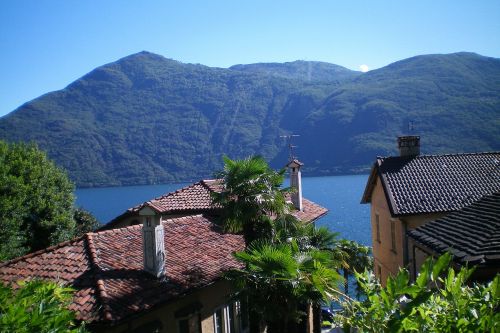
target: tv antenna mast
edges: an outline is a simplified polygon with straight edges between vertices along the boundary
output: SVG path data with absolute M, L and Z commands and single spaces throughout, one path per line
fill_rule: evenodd
M 414 125 L 413 121 L 409 121 L 408 124 L 408 130 L 410 134 L 414 131 L 415 127 L 414 129 Z
M 288 134 L 290 135 L 281 135 L 280 137 L 285 139 L 286 141 L 287 139 L 287 143 L 289 150 L 289 161 L 292 161 L 297 158 L 294 154 L 294 148 L 297 148 L 298 146 L 292 144 L 292 140 L 294 137 L 298 137 L 301 135 L 292 134 Z

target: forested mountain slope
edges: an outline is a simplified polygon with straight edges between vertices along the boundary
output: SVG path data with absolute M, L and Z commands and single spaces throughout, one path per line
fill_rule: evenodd
M 141 52 L 95 69 L 62 90 L 46 94 L 23 105 L 0 120 L 0 139 L 11 141 L 35 141 L 60 165 L 67 169 L 72 179 L 82 186 L 145 184 L 210 177 L 220 167 L 222 153 L 234 158 L 260 153 L 277 168 L 286 164 L 286 147 L 281 135 L 293 132 L 302 135 L 296 140 L 298 156 L 306 163 L 305 174 L 325 174 L 365 171 L 376 155 L 395 153 L 395 136 L 405 132 L 409 121 L 414 123 L 416 134 L 422 135 L 422 150 L 429 153 L 444 152 L 500 150 L 500 60 L 467 53 L 420 56 L 404 60 L 364 74 L 326 63 L 299 61 L 281 64 L 236 65 L 228 69 L 181 63 L 147 52 Z

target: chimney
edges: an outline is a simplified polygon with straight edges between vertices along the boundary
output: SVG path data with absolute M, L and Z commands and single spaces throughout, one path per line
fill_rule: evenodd
M 420 155 L 420 137 L 418 136 L 399 136 L 397 142 L 398 142 L 398 146 L 399 152 L 401 157 L 412 157 Z
M 161 222 L 161 216 L 157 214 L 154 210 L 147 206 L 138 211 L 143 221 L 142 236 L 143 234 L 143 262 L 144 270 L 157 277 L 162 277 L 164 274 L 165 258 L 164 235 L 164 229 Z
M 291 195 L 291 199 L 293 204 L 295 208 L 301 211 L 303 210 L 302 194 L 301 177 L 301 173 L 300 169 L 303 164 L 298 159 L 293 159 L 286 165 L 290 170 L 290 186 L 295 190 Z

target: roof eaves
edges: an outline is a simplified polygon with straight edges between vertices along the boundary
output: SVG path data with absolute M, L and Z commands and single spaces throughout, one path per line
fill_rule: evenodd
M 398 216 L 399 212 L 394 208 L 396 207 L 394 199 L 390 190 L 387 185 L 387 180 L 384 175 L 380 170 L 380 166 L 382 165 L 384 158 L 378 156 L 376 162 L 373 164 L 368 181 L 363 194 L 361 202 L 363 204 L 371 202 L 371 196 L 374 189 L 376 185 L 377 177 L 381 180 L 382 185 L 387 202 L 392 216 Z
M 324 216 L 328 214 L 329 210 L 324 211 L 326 212 L 320 214 L 312 219 L 308 221 L 303 221 L 306 223 L 304 224 L 309 224 L 313 223 L 318 220 Z
M 43 249 L 15 258 L 2 262 L 0 262 L 0 268 L 6 266 L 13 264 L 26 259 L 29 259 L 44 253 L 50 252 L 57 249 L 78 241 L 84 239 L 82 238 L 86 236 L 82 236 L 75 238 Z
M 365 189 L 360 202 L 362 204 L 370 203 L 371 201 L 371 195 L 376 183 L 378 165 L 376 161 L 372 166 L 369 177 L 366 184 Z
M 119 325 L 133 320 L 139 318 L 144 315 L 145 312 L 151 312 L 167 304 L 172 303 L 180 299 L 190 295 L 200 290 L 200 289 L 208 287 L 224 279 L 222 276 L 221 276 L 203 285 L 195 286 L 197 287 L 187 289 L 185 292 L 179 294 L 174 297 L 163 300 L 156 303 L 146 309 L 134 312 L 118 319 L 114 321 L 104 322 L 98 323 L 102 325 L 106 325 L 106 327 Z

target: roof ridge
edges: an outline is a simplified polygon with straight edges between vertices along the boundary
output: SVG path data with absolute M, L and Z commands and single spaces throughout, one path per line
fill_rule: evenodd
M 179 220 L 186 220 L 191 219 L 197 217 L 204 217 L 202 218 L 209 220 L 202 214 L 197 214 L 193 215 L 189 215 L 185 216 L 175 217 L 164 219 L 162 219 L 162 224 L 168 222 Z
M 127 211 L 129 211 L 133 209 L 140 209 L 149 204 L 151 204 L 154 202 L 156 202 L 168 197 L 174 194 L 180 193 L 192 188 L 202 182 L 200 181 L 193 183 L 181 188 L 174 191 L 168 192 L 152 199 L 146 201 L 131 208 L 127 209 Z
M 2 267 L 18 262 L 22 260 L 31 258 L 39 255 L 40 254 L 50 252 L 57 249 L 78 241 L 84 239 L 85 235 L 75 238 L 59 243 L 34 252 L 29 253 L 22 256 L 18 257 L 2 262 L 0 262 L 0 267 Z
M 96 230 L 95 232 L 92 232 L 92 234 L 100 234 L 113 233 L 117 233 L 118 231 L 123 232 L 123 230 L 128 229 L 126 230 L 131 229 L 138 228 L 142 227 L 142 224 L 136 224 L 134 225 L 124 226 L 116 228 L 100 230 Z
M 108 297 L 107 293 L 105 289 L 104 281 L 100 277 L 97 253 L 93 240 L 93 233 L 89 233 L 85 234 L 86 238 L 91 261 L 91 267 L 94 272 L 94 275 L 96 279 L 96 284 L 99 296 L 100 300 L 101 299 L 104 317 L 107 320 L 113 320 L 110 307 L 107 301 Z
M 377 160 L 381 159 L 398 158 L 404 158 L 411 159 L 423 157 L 437 157 L 454 156 L 485 155 L 489 155 L 500 154 L 500 151 L 484 151 L 482 152 L 473 152 L 457 153 L 435 154 L 422 154 L 414 156 L 376 156 Z
M 205 187 L 210 193 L 214 193 L 216 191 L 213 191 L 207 183 L 207 181 L 211 181 L 215 182 L 217 181 L 221 181 L 221 183 L 223 183 L 223 179 L 219 178 L 217 179 L 204 179 L 199 182 L 203 185 L 201 186 Z

